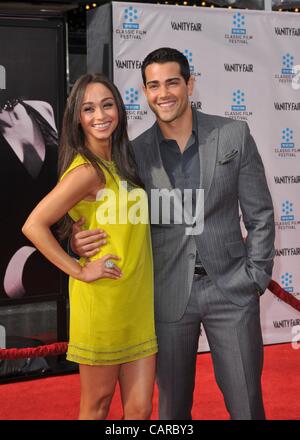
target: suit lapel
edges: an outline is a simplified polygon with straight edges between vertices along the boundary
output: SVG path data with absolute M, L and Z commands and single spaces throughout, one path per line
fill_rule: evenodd
M 211 118 L 208 119 L 210 123 L 206 123 L 205 115 L 200 112 L 197 112 L 198 126 L 198 140 L 199 148 L 200 170 L 200 188 L 204 190 L 204 200 L 206 200 L 213 178 L 216 162 L 219 134 L 219 129 L 211 125 Z M 156 188 L 160 189 L 165 188 L 171 191 L 173 187 L 163 165 L 158 141 L 157 139 L 156 124 L 154 124 L 150 133 L 150 141 L 148 147 L 149 172 L 151 173 L 152 188 Z
M 203 114 L 200 112 L 198 112 L 198 138 L 199 148 L 200 170 L 200 189 L 204 189 L 204 201 L 207 198 L 212 181 L 216 162 L 218 143 L 219 132 L 218 128 L 214 128 L 208 127 L 203 119 Z

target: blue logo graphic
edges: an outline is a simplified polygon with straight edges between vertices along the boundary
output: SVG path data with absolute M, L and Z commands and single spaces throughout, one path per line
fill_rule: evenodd
M 287 53 L 288 54 L 283 55 L 282 60 L 282 68 L 281 73 L 284 74 L 292 75 L 293 74 L 294 58 L 291 54 Z
M 193 59 L 193 55 L 191 51 L 187 49 L 186 48 L 183 52 L 183 53 L 187 59 L 189 63 L 191 73 L 192 72 L 194 71 Z
M 245 16 L 243 15 L 239 12 L 238 12 L 233 15 L 233 23 L 232 34 L 237 35 L 244 35 L 246 34 L 246 30 L 243 26 L 245 25 Z
M 139 92 L 138 90 L 133 88 L 130 88 L 125 91 L 125 106 L 126 110 L 138 110 L 140 109 L 140 105 L 138 104 L 139 98 Z
M 281 148 L 285 149 L 283 148 L 289 149 L 294 148 L 295 145 L 293 141 L 293 130 L 289 128 L 286 128 L 282 130 L 282 139 Z
M 292 288 L 293 278 L 292 274 L 286 272 L 285 274 L 281 275 L 280 280 L 281 280 L 281 284 L 282 286 L 287 292 L 292 293 L 294 292 L 294 288 L 293 287 Z
M 245 111 L 246 109 L 246 105 L 242 104 L 245 102 L 245 94 L 241 90 L 237 90 L 233 92 L 233 103 L 234 103 L 231 107 L 232 111 Z
M 293 203 L 287 200 L 282 203 L 282 210 L 281 208 L 282 213 L 281 217 L 281 221 L 294 221 L 293 208 Z
M 130 7 L 125 8 L 123 14 L 125 22 L 123 24 L 123 29 L 139 29 L 139 24 L 137 23 L 138 17 L 138 9 L 132 6 L 128 6 Z

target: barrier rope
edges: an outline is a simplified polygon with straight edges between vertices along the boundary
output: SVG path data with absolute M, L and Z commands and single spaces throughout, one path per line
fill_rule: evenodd
M 289 293 L 282 288 L 278 283 L 273 280 L 271 280 L 268 286 L 268 288 L 273 294 L 292 307 L 299 311 L 300 311 L 300 300 L 299 300 Z
M 59 355 L 66 353 L 68 346 L 68 342 L 58 342 L 56 343 L 30 348 L 24 348 L 18 349 L 14 348 L 8 349 L 0 349 L 0 361 L 3 360 L 13 359 L 41 357 Z M 272 279 L 268 286 L 268 288 L 273 294 L 292 307 L 299 311 L 300 311 L 300 301 L 292 295 L 283 289 L 278 283 L 273 280 Z
M 60 355 L 66 353 L 68 345 L 68 342 L 59 342 L 51 344 L 35 347 L 25 348 L 15 349 L 17 348 L 5 349 L 0 349 L 0 360 L 13 360 L 23 358 L 43 357 L 48 356 Z

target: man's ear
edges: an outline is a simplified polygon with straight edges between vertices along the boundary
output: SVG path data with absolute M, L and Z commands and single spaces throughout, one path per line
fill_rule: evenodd
M 187 83 L 188 90 L 188 94 L 190 97 L 193 93 L 195 84 L 195 76 L 193 75 L 191 75 Z

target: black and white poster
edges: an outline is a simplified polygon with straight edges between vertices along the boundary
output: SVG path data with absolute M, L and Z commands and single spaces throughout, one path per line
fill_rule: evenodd
M 53 188 L 57 180 L 57 157 L 58 135 L 65 98 L 64 27 L 63 22 L 53 19 L 47 20 L 42 18 L 34 19 L 11 20 L 0 16 L 0 205 L 0 233 L 1 237 L 0 268 L 0 301 L 36 298 L 59 293 L 59 273 L 33 246 L 23 235 L 21 229 L 28 215 L 40 200 Z

